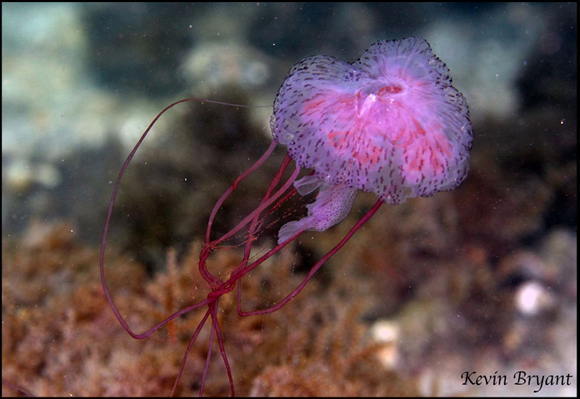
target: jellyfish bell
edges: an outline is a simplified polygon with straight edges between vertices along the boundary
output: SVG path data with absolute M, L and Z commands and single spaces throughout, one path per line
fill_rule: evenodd
M 446 65 L 434 55 L 427 41 L 421 38 L 412 37 L 407 39 L 377 42 L 370 46 L 356 62 L 348 63 L 326 55 L 309 57 L 293 66 L 276 96 L 271 124 L 274 140 L 288 149 L 288 154 L 301 168 L 314 168 L 313 176 L 308 176 L 309 187 L 315 185 L 312 179 L 319 179 L 320 193 L 305 219 L 301 223 L 291 222 L 281 228 L 279 242 L 297 229 L 320 230 L 321 226 L 330 227 L 345 218 L 352 205 L 355 190 L 375 193 L 382 202 L 395 205 L 419 196 L 430 196 L 440 191 L 452 190 L 463 181 L 469 169 L 469 155 L 472 143 L 472 131 L 467 103 L 463 95 L 454 88 Z M 323 224 L 315 217 L 315 213 L 334 215 Z M 305 185 L 299 179 L 294 186 Z

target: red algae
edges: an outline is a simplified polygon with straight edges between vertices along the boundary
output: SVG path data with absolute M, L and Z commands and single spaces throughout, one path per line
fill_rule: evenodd
M 129 339 L 110 312 L 96 275 L 87 271 L 98 259 L 98 252 L 74 242 L 68 225 L 33 225 L 45 233 L 35 240 L 33 251 L 22 241 L 3 239 L 3 379 L 24 387 L 36 395 L 52 396 L 68 394 L 81 396 L 164 395 L 170 390 L 191 330 L 202 316 L 194 314 L 177 319 L 147 340 L 139 341 Z M 257 394 L 278 379 L 271 371 L 278 367 L 293 369 L 290 387 L 279 385 L 277 392 L 290 394 L 291 385 L 302 384 L 310 387 L 307 392 L 320 396 L 326 389 L 319 384 L 320 391 L 313 391 L 317 381 L 331 381 L 333 373 L 346 374 L 355 369 L 357 374 L 344 381 L 342 389 L 353 392 L 364 386 L 369 375 L 379 383 L 380 367 L 373 355 L 378 345 L 368 340 L 368 325 L 361 320 L 359 313 L 368 306 L 367 299 L 358 296 L 358 286 L 338 280 L 335 288 L 322 286 L 315 280 L 288 307 L 271 315 L 239 318 L 234 301 L 224 296 L 218 321 L 232 327 L 225 333 L 228 355 L 235 367 L 234 377 L 239 395 Z M 198 300 L 204 281 L 194 273 L 199 245 L 193 245 L 188 256 L 178 264 L 172 251 L 168 252 L 167 271 L 148 279 L 143 267 L 113 252 L 110 256 L 110 283 L 118 292 L 119 307 L 131 324 L 143 329 L 176 307 Z M 293 272 L 294 256 L 289 251 L 252 272 L 251 278 L 242 281 L 250 306 L 276 300 L 280 293 L 291 289 L 303 279 Z M 196 394 L 199 388 L 193 381 L 199 381 L 205 362 L 204 347 L 193 351 L 186 366 L 184 381 L 175 392 L 181 396 Z M 209 395 L 228 395 L 229 386 L 217 363 L 211 366 L 204 392 Z M 393 376 L 379 384 L 370 386 L 364 391 L 370 394 L 384 394 L 408 387 L 407 380 Z M 212 262 L 226 270 L 235 266 L 242 255 L 240 249 L 220 253 Z M 302 367 L 307 364 L 322 366 L 320 377 L 308 383 Z M 339 304 L 344 295 L 352 296 L 351 306 L 327 306 L 332 303 Z M 15 390 L 3 384 L 3 395 L 13 395 Z M 331 353 L 325 349 L 330 345 L 337 350 Z M 297 325 L 287 320 L 302 319 Z M 297 388 L 295 394 L 305 393 Z

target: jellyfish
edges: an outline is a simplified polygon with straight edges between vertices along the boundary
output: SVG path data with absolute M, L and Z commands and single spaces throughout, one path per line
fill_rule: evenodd
M 202 395 L 211 355 L 211 347 L 216 339 L 227 372 L 232 395 L 236 393 L 217 315 L 220 297 L 236 289 L 238 315 L 243 317 L 274 312 L 286 304 L 299 293 L 325 262 L 346 244 L 356 231 L 374 215 L 383 204 L 398 205 L 410 198 L 433 196 L 436 192 L 452 190 L 464 180 L 469 170 L 469 157 L 472 144 L 472 130 L 467 103 L 463 95 L 453 87 L 448 68 L 432 51 L 426 40 L 415 36 L 401 40 L 379 41 L 373 44 L 353 64 L 328 56 L 311 56 L 297 63 L 290 70 L 275 98 L 270 123 L 273 140 L 267 150 L 256 162 L 240 175 L 219 199 L 210 213 L 203 246 L 199 257 L 198 270 L 211 289 L 206 299 L 177 311 L 144 333 L 136 334 L 124 320 L 113 301 L 105 280 L 104 257 L 109 223 L 117 191 L 125 170 L 150 129 L 161 115 L 170 108 L 185 101 L 221 102 L 195 99 L 180 100 L 166 107 L 151 123 L 125 161 L 114 186 L 102 240 L 100 256 L 100 269 L 102 285 L 109 304 L 121 325 L 134 339 L 146 338 L 175 318 L 194 310 L 208 308 L 187 345 L 172 391 L 173 395 L 180 380 L 188 354 L 205 324 L 211 319 L 208 354 L 200 385 Z M 269 308 L 243 311 L 240 279 L 306 231 L 325 231 L 346 218 L 359 191 L 374 193 L 379 199 L 330 251 L 319 259 L 296 288 Z M 212 238 L 212 227 L 217 213 L 227 199 L 243 180 L 264 164 L 277 146 L 286 147 L 287 153 L 257 207 L 228 232 L 219 238 Z M 280 228 L 275 245 L 263 255 L 251 260 L 250 253 L 264 216 L 295 194 L 303 196 L 317 191 L 315 200 L 306 206 L 308 215 L 298 220 L 289 221 Z M 212 273 L 207 269 L 207 260 L 211 254 L 223 249 L 222 243 L 242 231 L 246 234 L 242 260 L 226 279 Z M 293 161 L 294 168 L 289 177 L 283 179 L 284 172 Z M 298 179 L 301 169 L 310 172 Z

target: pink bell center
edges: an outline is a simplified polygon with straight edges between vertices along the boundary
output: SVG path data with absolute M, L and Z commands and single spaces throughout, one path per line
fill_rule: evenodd
M 403 98 L 408 90 L 399 83 L 382 85 L 372 91 L 367 87 L 356 91 L 354 94 L 348 93 L 324 92 L 305 103 L 306 115 L 318 114 L 322 117 L 327 112 L 329 103 L 334 103 L 333 112 L 336 126 L 325 134 L 338 155 L 343 156 L 347 162 L 357 161 L 363 168 L 378 164 L 384 156 L 384 141 L 387 140 L 395 146 L 404 149 L 404 159 L 399 161 L 403 172 L 409 179 L 414 179 L 416 174 L 435 176 L 445 173 L 445 162 L 451 155 L 451 147 L 442 126 L 435 117 L 427 118 L 422 122 L 417 119 L 417 109 L 410 109 L 411 104 Z

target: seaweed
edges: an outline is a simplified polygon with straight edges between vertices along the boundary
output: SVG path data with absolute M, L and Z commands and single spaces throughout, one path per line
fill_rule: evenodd
M 94 269 L 98 256 L 97 250 L 77 243 L 68 224 L 41 225 L 35 222 L 29 231 L 44 232 L 33 239 L 3 239 L 3 328 L 3 378 L 38 395 L 48 396 L 68 394 L 88 396 L 165 395 L 170 392 L 185 347 L 202 314 L 194 312 L 175 320 L 145 341 L 132 340 L 118 324 L 109 308 Z M 238 316 L 233 295 L 222 298 L 219 316 L 238 394 L 324 396 L 330 394 L 368 395 L 417 394 L 416 385 L 381 366 L 376 355 L 382 345 L 374 341 L 368 332 L 371 325 L 361 317 L 371 302 L 354 280 L 339 278 L 351 266 L 344 264 L 333 272 L 329 281 L 315 279 L 305 288 L 305 292 L 274 314 L 242 318 Z M 109 256 L 108 274 L 122 313 L 137 330 L 147 328 L 166 314 L 202 298 L 207 287 L 197 272 L 197 256 L 201 243 L 193 243 L 182 261 L 178 263 L 174 250 L 168 249 L 166 270 L 149 278 L 143 266 L 113 251 Z M 246 307 L 267 306 L 295 287 L 304 277 L 294 269 L 296 257 L 292 250 L 287 250 L 254 270 L 242 281 Z M 197 394 L 205 362 L 209 329 L 205 328 L 188 359 L 182 383 L 176 392 L 180 396 Z M 229 385 L 222 365 L 216 362 L 210 366 L 205 394 L 220 396 L 229 394 Z M 218 253 L 208 266 L 226 271 L 236 266 L 242 256 L 241 249 L 234 249 Z M 16 391 L 3 385 L 3 394 L 12 395 Z

